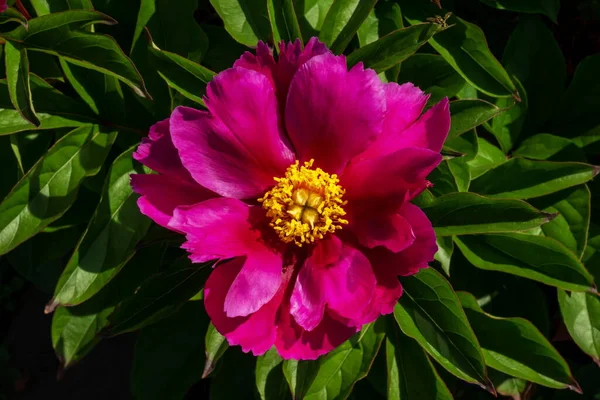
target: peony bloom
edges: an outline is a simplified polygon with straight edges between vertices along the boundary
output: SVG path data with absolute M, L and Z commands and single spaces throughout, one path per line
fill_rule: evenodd
M 0 12 L 4 12 L 8 7 L 7 4 L 7 0 L 0 0 Z
M 158 173 L 132 176 L 133 189 L 141 195 L 138 203 L 142 212 L 161 225 L 186 236 L 185 248 L 194 263 L 218 260 L 205 286 L 205 307 L 216 329 L 233 344 L 258 356 L 274 346 L 285 359 L 313 359 L 332 350 L 381 314 L 390 314 L 403 291 L 397 276 L 414 274 L 431 262 L 437 249 L 433 227 L 421 210 L 409 202 L 431 184 L 425 178 L 441 161 L 440 151 L 449 129 L 450 119 L 447 98 L 421 115 L 429 97 L 411 84 L 382 83 L 375 72 L 359 64 L 348 70 L 345 57 L 334 55 L 314 37 L 303 49 L 300 43 L 281 45 L 277 62 L 267 46 L 260 42 L 255 55 L 247 52 L 231 68 L 218 74 L 208 86 L 205 101 L 208 112 L 178 106 L 169 119 L 155 124 L 133 157 Z

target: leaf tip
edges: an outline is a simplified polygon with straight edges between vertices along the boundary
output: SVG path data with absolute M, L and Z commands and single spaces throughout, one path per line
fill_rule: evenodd
M 593 166 L 593 175 L 594 177 L 600 173 L 600 166 Z
M 496 390 L 492 382 L 487 377 L 486 379 L 483 383 L 479 383 L 479 386 L 495 397 L 499 396 L 498 395 Z
M 49 314 L 53 313 L 60 304 L 59 303 L 54 297 L 45 307 L 44 310 L 44 314 Z
M 549 222 L 553 220 L 561 214 L 559 213 L 550 213 L 542 212 L 542 214 L 546 220 L 545 223 Z
M 207 357 L 202 374 L 201 378 L 204 379 L 208 377 L 214 369 L 215 368 L 215 364 L 212 359 L 208 357 L 208 354 Z
M 567 388 L 581 395 L 582 393 L 583 395 L 583 391 L 578 382 L 573 378 L 571 378 L 571 384 L 567 385 Z

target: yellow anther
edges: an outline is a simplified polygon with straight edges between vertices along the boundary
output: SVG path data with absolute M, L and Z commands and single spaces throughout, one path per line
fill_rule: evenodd
M 305 243 L 311 243 L 329 233 L 333 233 L 349 222 L 342 217 L 346 214 L 343 207 L 346 203 L 342 198 L 345 192 L 339 184 L 339 180 L 336 174 L 331 175 L 318 168 L 312 169 L 314 159 L 299 166 L 298 160 L 288 168 L 284 177 L 274 179 L 278 183 L 259 200 L 267 211 L 267 216 L 272 219 L 270 224 L 283 242 L 289 243 L 293 242 L 299 246 Z

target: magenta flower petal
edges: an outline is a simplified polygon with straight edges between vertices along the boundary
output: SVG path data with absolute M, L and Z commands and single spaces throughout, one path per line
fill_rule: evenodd
M 357 237 L 360 243 L 369 248 L 373 248 L 379 246 L 383 246 L 394 252 L 399 252 L 410 246 L 415 241 L 415 236 L 409 223 L 405 218 L 395 212 L 367 213 L 362 214 L 353 212 L 349 219 L 351 222 L 348 227 Z
M 164 120 L 151 127 L 148 138 L 144 138 L 133 156 L 135 160 L 160 173 L 151 175 L 131 175 L 131 181 L 132 187 L 135 192 L 142 195 L 138 201 L 141 212 L 151 218 L 160 225 L 167 227 L 175 207 L 194 204 L 215 196 L 214 193 L 197 184 L 182 164 L 177 151 L 173 145 L 169 129 L 169 120 Z
M 280 356 L 285 359 L 296 359 L 313 360 L 326 353 L 334 349 L 352 336 L 359 329 L 347 325 L 332 317 L 326 311 L 319 325 L 311 331 L 304 330 L 300 325 L 298 325 L 290 313 L 289 305 L 284 301 L 280 309 L 275 345 Z
M 342 186 L 346 189 L 346 195 L 348 199 L 357 200 L 362 200 L 361 207 L 369 206 L 379 208 L 382 204 L 376 200 L 392 200 L 396 207 L 399 201 L 401 202 L 409 191 L 419 189 L 426 185 L 426 177 L 442 160 L 441 153 L 422 148 L 403 148 L 394 153 L 380 157 L 351 163 L 344 171 L 340 178 Z
M 205 285 L 204 292 L 204 299 L 206 310 L 217 330 L 226 337 L 230 345 L 240 345 L 245 353 L 251 351 L 255 355 L 261 355 L 273 346 L 276 336 L 276 316 L 283 294 L 282 290 L 267 303 L 254 313 L 248 316 L 232 318 L 228 317 L 224 310 L 225 297 L 234 281 L 239 274 L 244 262 L 242 258 L 238 258 L 218 265 L 211 274 Z
M 268 252 L 252 253 L 248 255 L 244 265 L 238 275 L 232 283 L 224 302 L 224 309 L 228 317 L 233 317 L 246 316 L 257 311 L 264 305 L 271 300 L 278 290 L 282 282 L 282 260 L 278 255 Z
M 8 7 L 7 4 L 7 0 L 0 0 L 0 12 L 4 12 Z
M 357 65 L 348 72 L 345 57 L 325 54 L 312 58 L 299 68 L 291 83 L 287 99 L 285 119 L 287 130 L 300 161 L 315 160 L 315 164 L 329 173 L 340 173 L 351 158 L 365 150 L 368 144 L 380 134 L 385 110 L 384 87 L 374 70 L 363 70 L 362 65 Z
M 322 320 L 325 308 L 326 297 L 322 285 L 322 272 L 327 266 L 335 263 L 339 260 L 342 253 L 343 243 L 336 237 L 331 237 L 323 240 L 318 243 L 313 250 L 311 255 L 300 269 L 290 300 L 290 312 L 298 324 L 305 330 L 310 331 L 314 329 Z
M 273 183 L 273 177 L 280 176 L 294 160 L 294 156 L 285 143 L 279 128 L 277 102 L 272 86 L 265 76 L 256 72 L 241 68 L 234 68 L 221 73 L 209 85 L 207 103 L 210 113 L 179 107 L 173 113 L 170 126 L 174 144 L 179 151 L 182 162 L 197 182 L 223 196 L 242 199 L 260 197 Z
M 260 230 L 254 224 L 258 219 L 263 218 L 259 207 L 248 205 L 236 199 L 220 198 L 214 198 L 190 207 L 182 207 L 175 210 L 174 215 L 169 225 L 172 228 L 185 233 L 187 241 L 183 246 L 191 253 L 190 258 L 195 262 L 204 262 L 217 259 L 224 259 L 256 253 L 267 253 L 276 254 L 263 242 Z
M 290 312 L 298 324 L 307 331 L 311 331 L 317 327 L 324 315 L 325 305 L 348 322 L 351 326 L 359 326 L 364 322 L 363 318 L 368 313 L 371 301 L 377 283 L 368 259 L 359 251 L 349 246 L 343 245 L 339 238 L 332 235 L 331 239 L 324 239 L 317 244 L 314 252 L 301 267 L 290 301 Z
M 228 317 L 246 316 L 255 312 L 272 299 L 282 283 L 282 257 L 264 244 L 259 231 L 253 225 L 257 207 L 250 207 L 238 200 L 220 198 L 206 201 L 188 208 L 176 210 L 170 224 L 171 227 L 185 233 L 187 240 L 183 247 L 190 251 L 192 260 L 198 262 L 214 259 L 225 259 L 239 256 L 243 261 L 243 266 L 231 285 L 224 300 L 224 311 Z
M 256 50 L 256 54 L 247 51 L 235 62 L 233 66 L 247 69 L 259 72 L 266 76 L 272 84 L 274 88 L 276 87 L 274 75 L 274 71 L 276 64 L 271 51 L 268 45 L 261 41 L 259 41 Z
M 138 199 L 138 205 L 142 213 L 150 218 L 163 227 L 168 228 L 175 209 L 180 206 L 192 205 L 214 197 L 214 193 L 196 184 L 192 181 L 174 179 L 172 176 L 161 174 L 137 174 L 131 176 L 131 183 L 133 190 L 142 196 Z
M 385 85 L 386 107 L 386 113 L 382 135 L 398 135 L 415 122 L 421 114 L 426 104 L 429 97 L 418 88 L 411 83 L 406 83 L 399 85 L 393 81 Z
M 298 39 L 293 43 L 280 42 L 279 46 L 280 50 L 277 63 L 274 59 L 270 49 L 265 43 L 261 42 L 258 43 L 255 55 L 249 52 L 245 52 L 240 59 L 235 62 L 234 67 L 240 67 L 256 71 L 265 75 L 272 83 L 277 92 L 280 107 L 282 111 L 284 110 L 290 83 L 298 68 L 310 59 L 318 55 L 331 53 L 324 43 L 320 42 L 317 38 L 313 37 L 309 41 L 304 48 Z
M 413 229 L 415 236 L 415 240 L 412 245 L 402 252 L 399 253 L 402 261 L 401 266 L 420 265 L 425 264 L 434 260 L 434 256 L 438 249 L 435 233 L 431 223 L 423 211 L 418 207 L 410 203 L 405 203 L 399 213 L 409 222 Z M 414 270 L 401 270 L 399 275 L 410 275 L 414 273 Z
M 364 318 L 368 311 L 375 291 L 376 279 L 369 261 L 363 253 L 349 246 L 344 245 L 338 261 L 322 269 L 322 286 L 326 299 L 329 308 L 342 317 L 349 320 L 349 324 L 359 327 L 364 323 L 372 321 L 365 321 Z
M 394 129 L 390 127 L 393 123 L 390 119 L 386 119 L 386 129 L 374 142 L 366 151 L 356 158 L 363 159 L 382 157 L 395 152 L 400 149 L 413 147 L 420 148 L 424 148 L 436 152 L 440 151 L 450 129 L 450 116 L 448 99 L 445 98 L 426 112 L 414 123 L 404 130 Z M 402 102 L 396 102 L 399 106 Z

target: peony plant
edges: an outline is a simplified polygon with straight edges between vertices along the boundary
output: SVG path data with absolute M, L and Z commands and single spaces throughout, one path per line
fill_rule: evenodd
M 600 306 L 597 284 L 600 275 L 599 154 L 598 6 L 594 0 L 568 1 L 293 0 L 127 1 L 85 0 L 0 0 L 0 163 L 3 172 L 0 193 L 0 399 L 50 397 L 168 399 L 481 399 L 502 397 L 516 399 L 594 398 L 598 393 Z

